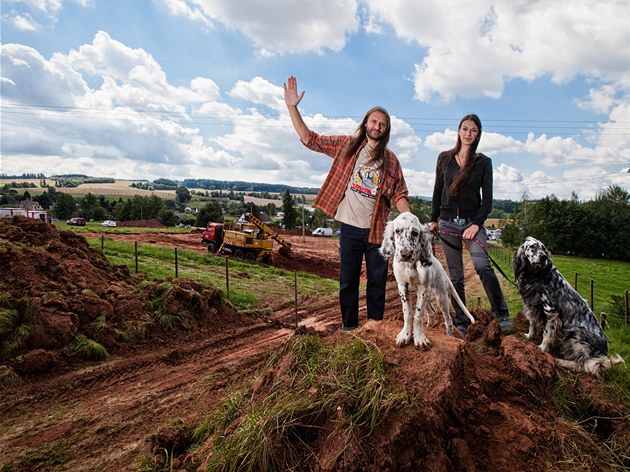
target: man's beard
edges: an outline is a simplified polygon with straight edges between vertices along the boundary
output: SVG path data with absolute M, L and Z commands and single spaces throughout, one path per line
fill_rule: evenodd
M 384 137 L 384 133 L 381 132 L 381 133 L 376 136 L 373 136 L 373 131 L 368 130 L 367 132 L 367 136 L 371 139 L 375 141 L 379 141 Z M 376 133 L 378 133 L 377 131 Z

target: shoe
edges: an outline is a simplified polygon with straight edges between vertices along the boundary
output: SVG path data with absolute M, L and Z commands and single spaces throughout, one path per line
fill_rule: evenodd
M 504 319 L 500 319 L 499 321 L 500 329 L 503 334 L 509 334 L 514 333 L 515 329 L 514 325 L 511 319 L 510 318 L 506 318 Z
M 342 326 L 342 331 L 351 331 L 357 328 L 357 326 L 350 327 L 346 326 Z
M 467 334 L 467 330 L 469 325 L 465 324 L 460 324 L 462 325 L 455 325 L 455 326 L 457 329 L 462 335 L 462 336 L 466 336 Z

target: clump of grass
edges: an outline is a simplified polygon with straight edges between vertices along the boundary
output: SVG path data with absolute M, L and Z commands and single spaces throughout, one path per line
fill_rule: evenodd
M 31 299 L 27 297 L 23 297 L 13 303 L 7 296 L 0 299 L 0 354 L 7 355 L 26 346 L 32 327 L 32 317 L 33 311 Z
M 255 392 L 233 394 L 198 424 L 193 433 L 193 439 L 198 446 L 211 437 L 210 450 L 204 460 L 208 470 L 291 470 L 304 463 L 313 454 L 309 446 L 323 435 L 333 434 L 340 438 L 338 454 L 342 453 L 352 438 L 370 435 L 392 408 L 403 409 L 411 405 L 407 395 L 392 392 L 385 372 L 383 355 L 376 346 L 358 338 L 349 342 L 330 345 L 324 343 L 319 337 L 307 334 L 293 337 L 270 361 L 262 375 L 267 375 L 275 369 L 282 377 L 276 381 L 264 398 L 258 398 Z
M 618 418 L 602 417 L 598 411 L 598 407 L 593 397 L 581 391 L 579 379 L 581 374 L 568 371 L 562 373 L 552 387 L 552 394 L 555 404 L 563 417 L 560 421 L 562 434 L 554 430 L 552 434 L 552 442 L 560 446 L 558 462 L 567 468 L 559 470 L 589 471 L 600 469 L 605 464 L 604 470 L 626 470 L 630 463 L 630 438 L 625 431 L 619 431 L 610 435 L 606 425 L 611 421 L 627 421 L 628 418 Z M 619 373 L 626 370 L 617 366 L 602 377 L 600 387 L 609 394 L 613 394 L 617 387 L 616 381 L 611 380 Z
M 66 348 L 67 352 L 81 354 L 87 357 L 88 359 L 98 361 L 104 360 L 108 358 L 109 354 L 104 346 L 99 343 L 88 338 L 82 334 L 78 334 Z
M 18 386 L 23 382 L 21 377 L 11 368 L 4 365 L 0 365 L 0 389 L 6 389 Z

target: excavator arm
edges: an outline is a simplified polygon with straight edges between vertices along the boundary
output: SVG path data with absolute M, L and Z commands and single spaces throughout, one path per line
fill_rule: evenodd
M 247 212 L 245 216 L 247 220 L 258 228 L 266 233 L 273 239 L 278 242 L 281 246 L 279 250 L 279 253 L 284 256 L 291 257 L 291 244 L 283 239 L 283 238 L 265 224 L 258 218 L 251 213 Z

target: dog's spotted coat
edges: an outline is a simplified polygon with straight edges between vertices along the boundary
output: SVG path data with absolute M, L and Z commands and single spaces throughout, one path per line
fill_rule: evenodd
M 435 295 L 443 315 L 447 333 L 453 337 L 452 321 L 449 310 L 448 298 L 449 294 L 455 299 L 471 322 L 474 323 L 474 319 L 461 300 L 442 266 L 432 253 L 431 238 L 427 225 L 422 225 L 416 216 L 409 212 L 404 212 L 387 224 L 380 251 L 384 258 L 389 259 L 393 258 L 393 270 L 398 286 L 398 290 L 402 305 L 404 324 L 396 339 L 397 346 L 401 347 L 413 341 L 415 346 L 427 349 L 432 345 L 423 330 L 423 315 L 426 308 L 429 318 L 426 325 L 435 326 L 435 312 L 430 302 L 431 294 Z M 412 311 L 410 293 L 417 290 L 415 312 Z
M 543 243 L 529 236 L 514 254 L 513 266 L 519 292 L 524 304 L 524 313 L 530 323 L 527 338 L 532 339 L 542 335 L 540 349 L 553 355 L 560 366 L 597 375 L 615 364 L 624 361 L 618 356 L 608 359 L 608 343 L 604 332 L 587 303 L 570 285 L 553 264 L 550 253 Z

